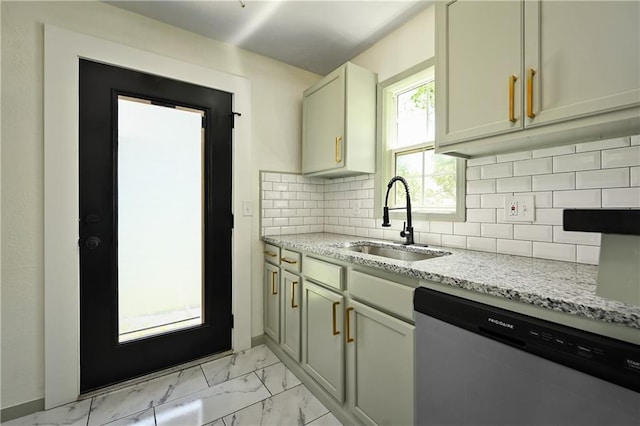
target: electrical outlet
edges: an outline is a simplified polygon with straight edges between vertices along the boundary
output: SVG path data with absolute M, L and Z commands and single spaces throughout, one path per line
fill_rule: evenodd
M 532 195 L 520 195 L 516 196 L 509 196 L 505 197 L 505 202 L 504 206 L 505 212 L 505 221 L 510 222 L 533 222 L 535 219 L 535 197 Z
M 253 211 L 252 202 L 250 201 L 244 201 L 243 200 L 242 205 L 243 216 L 251 216 L 253 215 Z

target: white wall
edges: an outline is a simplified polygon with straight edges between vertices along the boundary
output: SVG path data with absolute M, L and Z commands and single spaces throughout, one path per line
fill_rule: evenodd
M 430 6 L 404 25 L 390 34 L 370 48 L 351 60 L 351 62 L 378 73 L 378 81 L 382 82 L 395 75 L 410 68 L 415 65 L 435 55 L 435 6 Z
M 245 51 L 97 2 L 3 2 L 1 6 L 2 32 L 2 98 L 1 102 L 2 124 L 1 203 L 2 226 L 1 261 L 2 305 L 1 365 L 2 375 L 2 409 L 41 398 L 44 394 L 43 235 L 43 22 L 195 64 L 248 78 L 252 85 L 251 159 L 253 174 L 251 178 L 255 214 L 252 221 L 253 249 L 252 335 L 262 335 L 262 306 L 260 248 L 258 221 L 258 169 L 300 171 L 301 95 L 303 90 L 318 80 L 319 76 L 255 54 Z

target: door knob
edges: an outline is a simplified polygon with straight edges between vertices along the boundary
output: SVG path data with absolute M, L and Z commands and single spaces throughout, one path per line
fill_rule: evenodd
M 85 247 L 90 250 L 94 250 L 95 249 L 100 245 L 101 241 L 98 237 L 94 236 L 91 236 L 86 239 L 85 243 Z

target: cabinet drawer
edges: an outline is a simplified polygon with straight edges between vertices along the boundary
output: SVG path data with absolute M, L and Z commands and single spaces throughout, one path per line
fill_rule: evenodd
M 342 291 L 342 278 L 343 274 L 342 272 L 343 268 L 340 266 L 312 258 L 306 257 L 302 269 L 305 276 L 315 281 L 337 289 Z
M 300 273 L 301 267 L 300 268 L 301 262 L 301 257 L 300 253 L 294 252 L 283 248 L 281 251 L 281 255 L 280 259 L 282 267 L 287 270 L 296 273 Z
M 276 246 L 269 244 L 265 244 L 263 253 L 264 255 L 264 260 L 276 265 L 280 265 L 280 248 Z
M 413 298 L 414 288 L 381 278 L 356 271 L 351 271 L 348 283 L 348 290 L 351 296 L 371 304 L 389 312 L 407 319 L 413 322 Z

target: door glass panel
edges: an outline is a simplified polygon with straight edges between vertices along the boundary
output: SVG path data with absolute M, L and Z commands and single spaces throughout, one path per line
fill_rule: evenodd
M 117 211 L 118 295 L 119 343 L 198 325 L 203 323 L 203 264 L 204 236 L 203 214 L 204 180 L 204 131 L 202 127 L 203 111 L 153 105 L 145 100 L 118 96 Z

